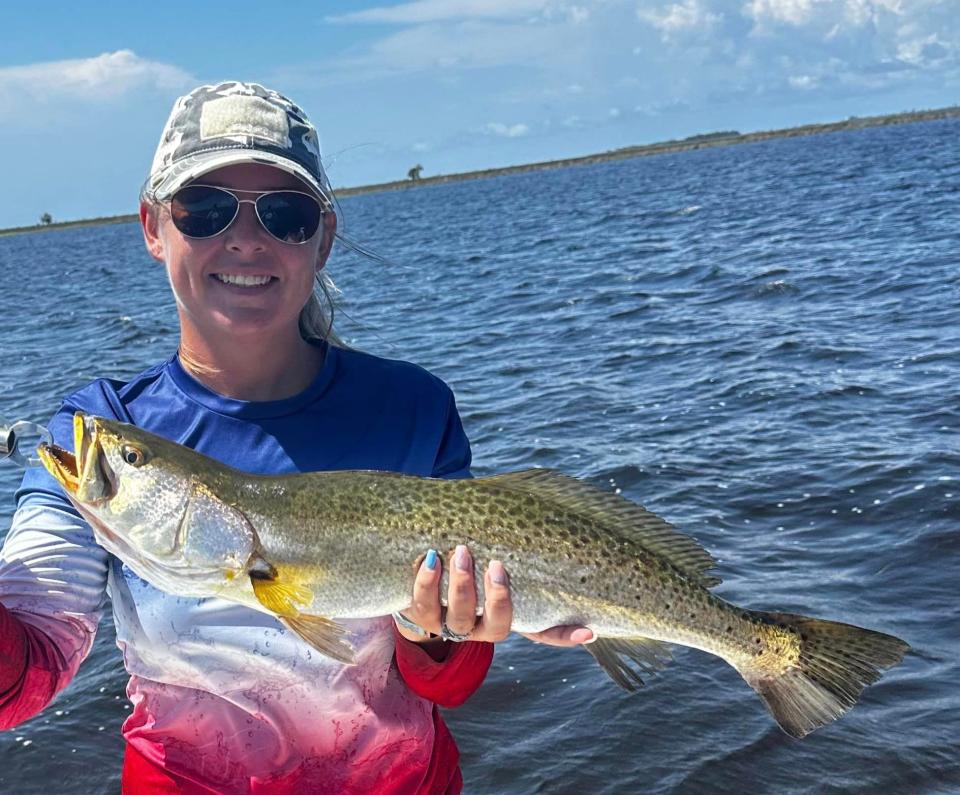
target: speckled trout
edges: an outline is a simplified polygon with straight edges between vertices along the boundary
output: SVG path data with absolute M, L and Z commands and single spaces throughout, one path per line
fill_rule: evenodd
M 617 684 L 630 691 L 642 684 L 641 675 L 663 667 L 670 657 L 668 643 L 690 646 L 724 658 L 757 691 L 781 727 L 796 738 L 836 719 L 855 704 L 864 687 L 901 660 L 909 646 L 896 637 L 844 624 L 797 615 L 742 609 L 712 594 L 714 559 L 695 541 L 637 504 L 554 471 L 536 470 L 465 480 L 428 479 L 374 471 L 333 471 L 270 477 L 246 474 L 132 425 L 76 414 L 74 453 L 54 446 L 40 447 L 41 460 L 94 530 L 97 541 L 152 585 L 176 595 L 227 599 L 271 614 L 317 650 L 347 664 L 354 660 L 348 631 L 333 619 L 382 616 L 409 606 L 415 570 L 411 563 L 429 547 L 447 555 L 459 542 L 469 545 L 476 560 L 502 559 L 510 574 L 514 631 L 537 631 L 556 625 L 586 625 L 597 639 L 584 646 Z M 483 603 L 483 579 L 477 576 L 478 602 Z

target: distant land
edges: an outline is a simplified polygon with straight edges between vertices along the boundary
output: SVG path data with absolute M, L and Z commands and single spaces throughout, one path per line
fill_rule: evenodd
M 724 131 L 693 135 L 687 138 L 651 144 L 626 147 L 595 154 L 556 160 L 451 174 L 416 178 L 356 187 L 335 188 L 337 198 L 394 190 L 405 190 L 431 185 L 541 170 L 599 163 L 630 158 L 757 142 L 773 139 L 795 137 L 862 129 L 872 127 L 947 119 L 960 117 L 960 105 L 945 108 L 866 117 L 851 117 L 842 121 L 742 134 L 736 131 Z M 133 222 L 139 218 L 137 214 L 122 215 L 0 229 L 0 236 L 41 231 L 50 231 L 75 227 Z

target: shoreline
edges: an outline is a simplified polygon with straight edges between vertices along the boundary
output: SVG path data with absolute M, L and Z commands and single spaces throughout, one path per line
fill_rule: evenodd
M 881 126 L 960 118 L 960 105 L 935 110 L 915 111 L 866 117 L 851 117 L 843 121 L 803 125 L 795 127 L 741 134 L 733 131 L 699 134 L 682 139 L 625 147 L 600 153 L 547 161 L 411 179 L 407 179 L 347 188 L 335 188 L 335 196 L 339 198 L 388 191 L 410 189 L 440 184 L 581 165 L 587 165 L 624 159 L 765 141 L 773 139 L 796 137 L 863 129 Z M 73 228 L 134 222 L 138 220 L 138 213 L 128 214 L 0 229 L 0 237 Z

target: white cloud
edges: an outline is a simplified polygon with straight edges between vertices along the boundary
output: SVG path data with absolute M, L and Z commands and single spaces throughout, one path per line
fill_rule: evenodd
M 836 31 L 846 28 L 854 28 L 878 24 L 884 15 L 904 16 L 910 11 L 916 12 L 923 5 L 935 5 L 943 0 L 747 0 L 743 7 L 743 13 L 760 26 L 785 25 L 797 27 L 811 25 Z M 912 5 L 910 9 L 905 6 L 908 1 Z
M 416 78 L 427 82 L 461 126 L 448 140 L 473 141 L 478 133 L 504 139 L 585 132 L 610 124 L 622 133 L 633 123 L 641 136 L 645 129 L 666 129 L 671 117 L 696 120 L 718 110 L 730 117 L 741 111 L 750 119 L 796 105 L 798 96 L 841 107 L 846 100 L 887 92 L 896 97 L 889 109 L 897 111 L 908 88 L 951 101 L 947 87 L 960 85 L 960 0 L 420 0 L 382 6 L 336 17 L 342 23 L 388 23 L 397 27 L 376 32 L 346 57 L 326 59 L 300 81 L 313 86 Z M 486 121 L 522 117 L 524 125 Z M 423 140 L 424 132 L 416 132 L 409 141 Z M 444 80 L 456 85 L 456 91 L 446 90 Z
M 810 75 L 797 75 L 788 78 L 788 82 L 792 87 L 797 89 L 808 90 L 816 88 L 819 84 L 819 79 Z
M 561 86 L 592 86 L 578 96 L 574 88 L 564 98 L 552 97 L 554 118 L 582 114 L 576 102 L 587 105 L 593 100 L 630 107 L 662 102 L 664 92 L 678 92 L 685 101 L 779 90 L 796 88 L 791 78 L 820 77 L 821 88 L 834 80 L 822 72 L 828 63 L 842 62 L 847 73 L 871 74 L 870 85 L 880 85 L 896 63 L 922 69 L 960 70 L 960 14 L 955 13 L 958 0 L 576 0 L 416 0 L 393 6 L 385 5 L 335 17 L 340 22 L 391 22 L 403 27 L 379 38 L 353 57 L 328 61 L 319 79 L 326 83 L 343 83 L 427 70 L 434 79 L 500 68 L 527 69 L 526 76 L 516 73 L 508 93 L 513 101 L 531 101 L 534 91 L 523 88 L 524 80 L 539 81 L 538 95 L 544 96 L 543 84 L 556 93 Z M 637 83 L 611 81 L 610 75 L 637 74 Z M 634 91 L 634 96 L 616 97 L 616 92 Z M 598 108 L 592 106 L 584 116 L 596 115 Z
M 910 79 L 929 79 L 904 73 L 905 67 L 929 72 L 940 71 L 946 84 L 960 71 L 960 17 L 957 0 L 740 0 L 736 5 L 730 0 L 639 0 L 636 16 L 660 33 L 660 44 L 634 46 L 633 52 L 645 61 L 659 61 L 671 49 L 678 61 L 669 73 L 686 75 L 688 91 L 702 94 L 702 87 L 713 84 L 713 96 L 741 91 L 762 95 L 775 90 L 860 86 L 875 90 L 909 84 Z
M 366 51 L 352 57 L 341 57 L 326 63 L 317 78 L 322 82 L 335 84 L 381 78 L 402 73 L 429 71 L 435 77 L 446 71 L 540 64 L 555 54 L 557 42 L 553 27 L 468 21 L 445 24 L 418 25 L 402 29 L 376 40 Z
M 749 0 L 744 7 L 745 14 L 758 22 L 769 20 L 773 22 L 800 25 L 806 24 L 812 16 L 814 5 L 828 3 L 833 0 Z
M 327 16 L 325 21 L 335 23 L 362 23 L 408 25 L 416 25 L 471 21 L 520 21 L 527 23 L 567 21 L 574 24 L 583 24 L 591 18 L 591 9 L 585 5 L 578 5 L 565 0 L 417 0 L 392 6 L 379 6 L 359 11 Z M 596 4 L 599 0 L 587 0 Z
M 331 22 L 354 23 L 420 24 L 469 19 L 511 19 L 522 18 L 543 11 L 551 4 L 550 0 L 418 0 L 393 6 L 381 6 L 345 14 L 329 16 L 326 20 Z
M 513 138 L 521 137 L 529 134 L 530 129 L 526 124 L 520 123 L 509 125 L 497 122 L 491 122 L 485 125 L 484 130 L 486 133 L 500 137 Z
M 897 47 L 897 58 L 901 61 L 911 65 L 921 67 L 929 65 L 934 65 L 938 62 L 946 59 L 957 52 L 957 44 L 942 41 L 937 34 L 933 33 L 928 35 L 902 41 Z
M 637 16 L 643 21 L 649 22 L 665 36 L 669 36 L 684 31 L 709 29 L 722 19 L 722 14 L 713 12 L 709 10 L 704 0 L 684 0 L 681 2 L 670 5 L 663 9 L 653 9 L 637 8 Z
M 97 102 L 114 99 L 136 89 L 153 88 L 162 91 L 178 91 L 196 82 L 192 76 L 180 68 L 159 62 L 143 59 L 130 50 L 121 50 L 89 58 L 40 63 L 0 68 L 0 94 L 6 106 L 16 98 L 48 101 L 63 99 Z

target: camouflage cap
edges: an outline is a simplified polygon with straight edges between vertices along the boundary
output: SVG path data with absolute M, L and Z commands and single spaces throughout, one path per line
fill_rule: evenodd
M 240 163 L 261 163 L 275 166 L 300 178 L 329 202 L 332 194 L 329 182 L 322 165 L 317 131 L 301 109 L 286 97 L 259 84 L 231 81 L 199 87 L 177 100 L 163 131 L 150 172 L 141 192 L 146 199 L 165 200 L 186 183 L 214 169 Z

